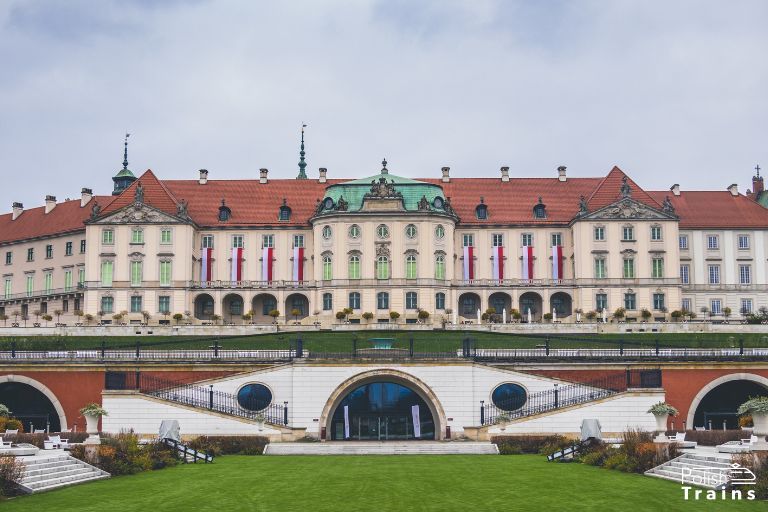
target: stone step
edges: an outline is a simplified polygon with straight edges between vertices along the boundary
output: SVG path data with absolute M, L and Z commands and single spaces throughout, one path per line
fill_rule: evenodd
M 683 484 L 683 470 L 691 470 L 692 474 L 686 474 L 686 480 L 685 485 L 693 485 L 710 489 L 715 489 L 722 483 L 724 470 L 728 470 L 730 460 L 723 457 L 686 454 L 646 471 L 645 475 L 670 480 Z
M 28 483 L 22 482 L 24 486 L 32 489 L 35 491 L 40 488 L 47 487 L 70 485 L 86 480 L 89 480 L 93 477 L 100 476 L 98 472 L 94 471 L 66 476 L 52 475 L 48 475 L 43 479 Z
M 27 485 L 31 483 L 55 477 L 61 478 L 71 476 L 82 474 L 92 473 L 95 471 L 90 468 L 77 465 L 74 465 L 66 469 L 54 472 L 43 472 L 33 475 L 25 474 L 21 481 L 22 484 Z
M 25 472 L 40 471 L 53 471 L 59 468 L 68 466 L 77 463 L 67 460 L 60 460 L 58 461 L 41 463 L 37 464 L 25 464 Z
M 415 455 L 486 454 L 498 454 L 498 449 L 496 445 L 489 443 L 446 442 L 412 442 L 408 443 L 396 442 L 389 443 L 385 442 L 328 442 L 324 443 L 270 443 L 265 449 L 265 455 Z
M 23 461 L 25 465 L 25 472 L 18 484 L 25 493 L 36 493 L 42 491 L 109 477 L 108 473 L 68 455 L 31 457 Z
M 91 477 L 82 479 L 77 481 L 71 482 L 66 482 L 58 484 L 53 484 L 46 486 L 41 487 L 37 487 L 31 492 L 38 493 L 48 491 L 71 485 L 86 483 L 99 480 L 106 479 L 111 476 L 107 474 L 101 474 Z

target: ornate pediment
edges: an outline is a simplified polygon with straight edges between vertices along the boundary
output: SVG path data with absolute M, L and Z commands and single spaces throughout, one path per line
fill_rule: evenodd
M 625 220 L 629 219 L 646 220 L 674 220 L 678 218 L 673 211 L 657 209 L 635 200 L 628 196 L 626 196 L 613 203 L 600 209 L 590 213 L 583 213 L 579 215 L 579 219 L 590 220 Z
M 182 218 L 170 215 L 164 212 L 142 202 L 135 202 L 115 212 L 99 218 L 91 219 L 90 223 L 95 224 L 179 224 L 188 222 L 187 218 Z

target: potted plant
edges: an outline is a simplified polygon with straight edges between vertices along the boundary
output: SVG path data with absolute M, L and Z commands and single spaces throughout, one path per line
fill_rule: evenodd
M 145 325 L 148 325 L 152 315 L 147 311 L 142 311 L 141 314 Z
M 419 310 L 418 315 L 417 315 L 419 320 L 423 323 L 429 318 L 430 314 L 428 311 L 424 310 Z
M 728 323 L 728 320 L 732 313 L 732 309 L 729 307 L 724 307 L 722 311 L 727 323 Z
M 8 315 L 4 314 L 0 314 L 0 320 L 2 320 L 4 324 L 4 328 L 7 324 L 7 320 L 9 319 Z
M 670 416 L 675 416 L 678 414 L 678 410 L 673 406 L 665 402 L 658 402 L 652 406 L 647 412 L 653 414 L 656 420 L 656 430 L 659 434 L 660 437 L 665 435 L 667 428 L 667 421 Z
M 45 326 L 47 327 L 48 326 L 48 322 L 52 321 L 53 317 L 49 314 L 44 314 L 43 316 L 42 314 L 42 319 L 46 322 Z
M 553 318 L 553 317 L 552 313 L 544 313 L 543 318 L 546 322 L 550 322 Z
M 181 313 L 175 313 L 172 318 L 176 321 L 176 325 L 178 325 L 183 318 L 183 314 Z
M 400 313 L 396 311 L 390 311 L 389 315 L 392 320 L 396 323 L 398 318 L 400 317 Z
M 339 310 L 341 311 L 336 312 L 335 316 L 338 321 L 343 322 L 345 319 L 347 315 L 345 311 L 343 310 Z
M 264 414 L 260 412 L 259 412 L 255 414 L 253 418 L 257 425 L 258 430 L 262 432 L 266 418 Z
M 361 317 L 367 321 L 369 321 L 374 318 L 374 314 L 371 312 L 364 312 Z
M 60 324 L 60 318 L 63 313 L 63 310 L 59 309 L 57 309 L 53 312 L 56 317 L 57 321 L 57 324 Z
M 297 308 L 293 308 L 291 311 L 291 315 L 294 316 L 294 323 L 298 324 L 298 317 L 301 313 L 301 310 Z
M 593 310 L 591 310 L 587 312 L 585 316 L 590 322 L 594 321 L 597 317 L 597 311 Z
M 642 308 L 644 309 L 641 309 L 640 314 L 643 320 L 643 322 L 647 322 L 651 317 L 652 315 L 651 311 L 646 308 Z
M 87 433 L 92 437 L 97 437 L 98 433 L 98 421 L 101 416 L 107 416 L 108 412 L 97 403 L 89 403 L 78 411 L 85 417 L 87 426 Z
M 684 316 L 683 311 L 677 310 L 675 310 L 670 313 L 670 315 L 673 320 L 673 321 L 677 322 Z
M 742 415 L 747 414 L 751 415 L 754 428 L 753 433 L 758 436 L 763 436 L 768 435 L 768 396 L 759 396 L 757 397 L 752 397 L 738 407 L 737 414 Z
M 624 319 L 626 313 L 626 309 L 622 307 L 619 307 L 614 311 L 613 316 L 615 318 L 620 322 Z

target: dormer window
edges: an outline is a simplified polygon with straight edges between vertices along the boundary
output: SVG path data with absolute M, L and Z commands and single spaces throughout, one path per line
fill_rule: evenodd
M 544 219 L 547 217 L 546 212 L 546 206 L 544 205 L 541 197 L 539 197 L 538 202 L 533 208 L 533 215 L 535 219 Z
M 279 221 L 289 221 L 291 216 L 291 208 L 287 206 L 287 201 L 284 197 L 282 206 L 280 206 L 279 211 Z
M 219 206 L 218 220 L 222 222 L 228 221 L 231 217 L 232 212 L 230 208 L 226 206 L 224 198 L 222 199 L 220 208 Z
M 488 207 L 484 203 L 484 199 L 482 196 L 480 199 L 480 204 L 476 206 L 476 216 L 478 220 L 486 220 L 488 217 Z

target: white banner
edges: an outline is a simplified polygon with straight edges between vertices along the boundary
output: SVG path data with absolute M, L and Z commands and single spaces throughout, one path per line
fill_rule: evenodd
M 420 416 L 419 405 L 412 405 L 412 413 L 414 429 L 414 437 L 419 439 L 421 435 L 420 420 Z
M 345 440 L 350 438 L 350 433 L 349 416 L 348 411 L 349 413 L 349 408 L 346 404 L 344 407 L 344 436 Z

